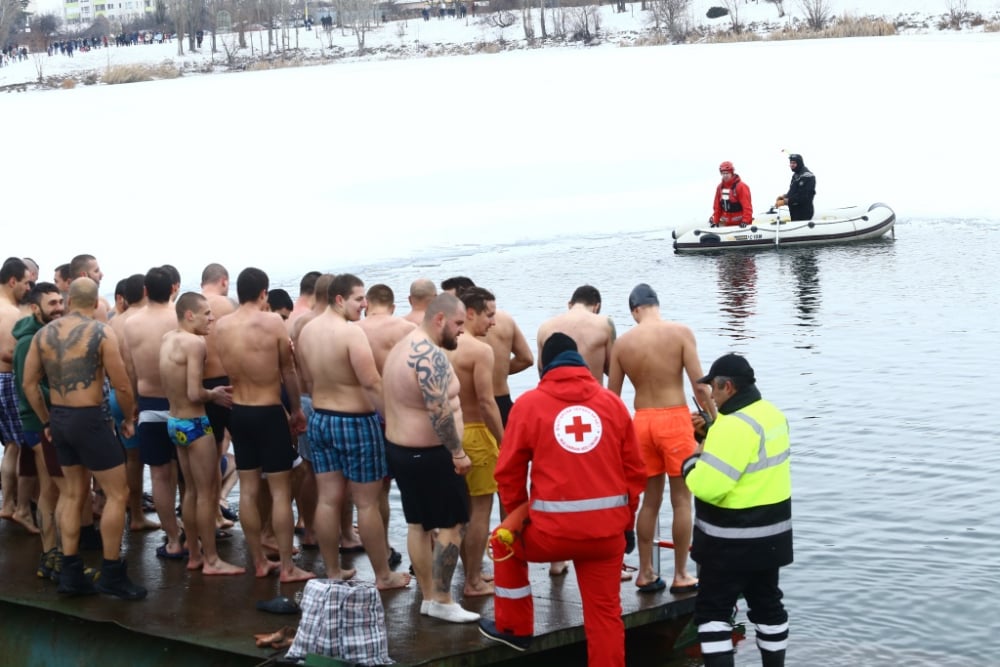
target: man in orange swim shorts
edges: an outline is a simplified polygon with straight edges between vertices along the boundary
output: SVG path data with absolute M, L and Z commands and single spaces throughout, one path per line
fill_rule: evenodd
M 647 482 L 642 505 L 637 517 L 636 532 L 640 563 L 636 583 L 640 592 L 657 592 L 666 588 L 666 584 L 654 570 L 652 562 L 653 540 L 666 481 L 669 480 L 670 498 L 673 514 L 672 530 L 675 568 L 670 592 L 675 595 L 697 591 L 697 579 L 686 572 L 692 533 L 692 497 L 682 478 L 681 465 L 696 449 L 690 415 L 686 402 L 683 377 L 686 372 L 699 403 L 714 419 L 715 407 L 706 386 L 696 383 L 702 374 L 694 333 L 686 325 L 661 319 L 657 292 L 643 282 L 634 288 L 629 297 L 629 307 L 637 326 L 620 336 L 612 348 L 608 388 L 619 395 L 626 375 L 635 389 L 635 411 L 634 424 L 647 476 Z

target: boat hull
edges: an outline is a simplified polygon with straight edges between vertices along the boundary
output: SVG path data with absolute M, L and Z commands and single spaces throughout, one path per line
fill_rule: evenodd
M 715 251 L 739 248 L 762 249 L 847 243 L 879 238 L 893 231 L 895 220 L 894 211 L 884 203 L 874 203 L 867 207 L 858 206 L 841 208 L 821 214 L 808 221 L 790 221 L 786 212 L 769 212 L 746 227 L 699 227 L 674 230 L 674 252 L 685 253 Z

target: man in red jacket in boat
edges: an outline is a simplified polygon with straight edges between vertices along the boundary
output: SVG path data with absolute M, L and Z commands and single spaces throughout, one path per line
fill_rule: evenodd
M 635 548 L 634 521 L 640 493 L 645 489 L 646 477 L 629 412 L 618 396 L 603 388 L 592 376 L 573 339 L 559 331 L 551 335 L 541 350 L 542 378 L 537 388 L 522 395 L 512 408 L 495 473 L 501 502 L 509 517 L 492 534 L 490 546 L 495 563 L 495 620 L 480 619 L 482 635 L 522 651 L 529 647 L 533 633 L 533 603 L 527 563 L 572 560 L 582 598 L 589 665 L 605 667 L 625 667 L 625 654 L 619 578 L 622 555 Z M 529 463 L 532 467 L 528 492 Z
M 749 187 L 742 181 L 739 175 L 735 173 L 733 163 L 729 161 L 725 161 L 720 164 L 721 181 L 717 188 L 713 205 L 713 214 L 710 221 L 713 226 L 732 226 L 744 224 L 748 225 L 752 223 L 753 217 L 751 194 Z

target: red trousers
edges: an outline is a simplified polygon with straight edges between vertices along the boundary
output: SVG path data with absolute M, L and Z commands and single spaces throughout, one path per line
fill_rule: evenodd
M 583 604 L 584 627 L 587 644 L 589 666 L 598 667 L 625 667 L 624 623 L 621 617 L 620 576 L 625 544 L 623 535 L 600 539 L 574 540 L 558 535 L 541 533 L 529 522 L 513 544 L 513 557 L 494 562 L 495 592 L 494 605 L 496 627 L 502 632 L 519 636 L 534 635 L 533 601 L 527 563 L 572 560 Z M 497 548 L 494 553 L 504 553 L 503 548 Z

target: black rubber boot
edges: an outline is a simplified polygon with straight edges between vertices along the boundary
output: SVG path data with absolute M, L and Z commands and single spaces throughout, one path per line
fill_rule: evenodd
M 735 667 L 735 653 L 731 651 L 730 652 L 705 654 L 703 655 L 705 667 Z
M 91 524 L 86 526 L 81 526 L 79 540 L 79 549 L 82 551 L 101 551 L 103 548 L 103 543 L 100 532 L 95 525 Z
M 768 651 L 762 650 L 760 651 L 762 658 L 762 667 L 784 667 L 786 650 L 774 651 Z
M 102 565 L 101 572 L 96 582 L 96 587 L 99 592 L 128 600 L 140 600 L 146 597 L 147 593 L 146 589 L 133 583 L 127 576 L 126 564 L 124 560 L 109 561 L 105 559 Z
M 84 573 L 83 563 L 78 554 L 71 556 L 63 556 L 59 578 L 58 593 L 71 596 L 89 595 L 97 593 L 93 583 Z

